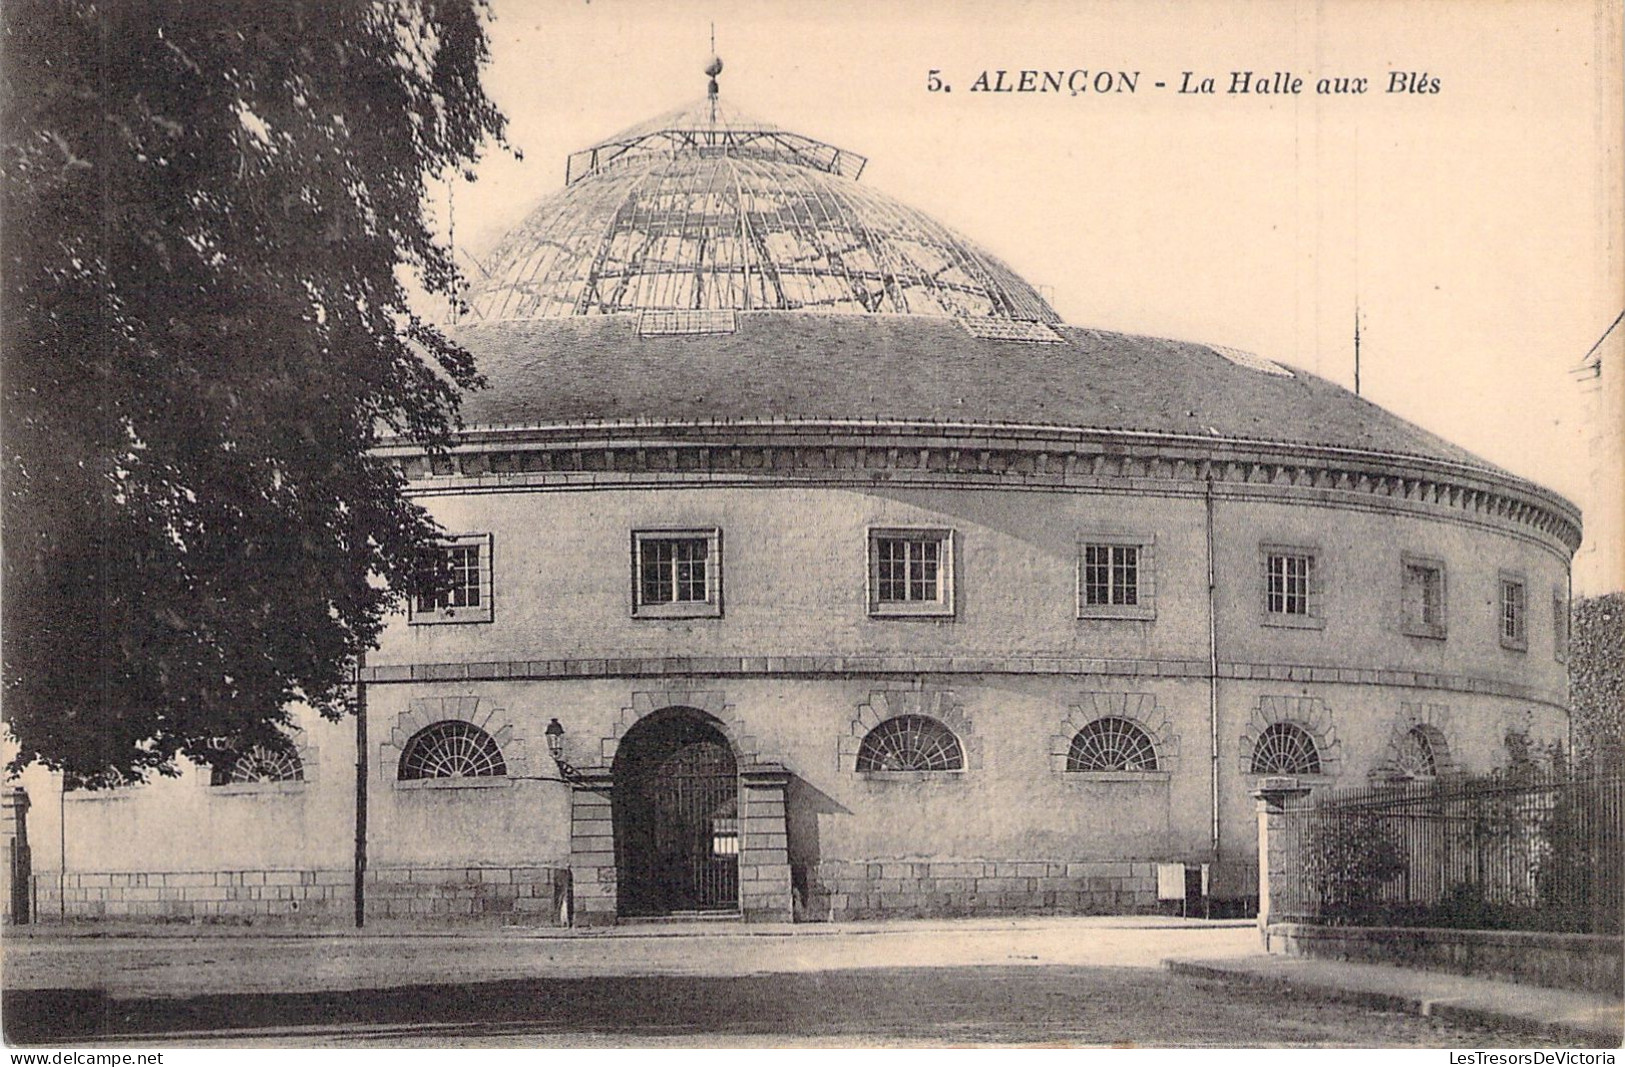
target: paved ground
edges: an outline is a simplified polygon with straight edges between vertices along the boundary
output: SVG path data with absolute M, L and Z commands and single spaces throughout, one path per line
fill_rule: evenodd
M 599 935 L 545 931 L 464 932 L 449 936 L 267 936 L 261 931 L 208 935 L 74 936 L 40 932 L 4 940 L 4 1024 L 10 1041 L 25 1043 L 346 1045 L 914 1045 L 1115 1044 L 1175 1046 L 1503 1047 L 1537 1042 L 1510 1029 L 1423 1018 L 1382 1005 L 1352 1004 L 1228 980 L 1171 974 L 1160 963 L 1171 955 L 1240 962 L 1259 953 L 1253 926 L 1149 920 L 1048 919 L 799 927 L 625 928 Z
M 1612 999 L 1572 990 L 1558 989 L 1373 964 L 1259 954 L 1210 960 L 1167 960 L 1173 973 L 1282 989 L 1336 991 L 1343 999 L 1376 1007 L 1395 1008 L 1456 1022 L 1478 1023 L 1490 1019 L 1518 1018 L 1534 1033 L 1544 1034 L 1551 1040 L 1594 1047 L 1618 1048 L 1625 1033 L 1625 1006 L 1617 997 Z
M 1224 957 L 1258 953 L 1258 934 L 1252 922 L 1201 924 L 1175 920 L 1078 918 L 991 921 L 862 923 L 812 926 L 751 926 L 698 923 L 617 927 L 599 932 L 540 930 L 470 931 L 451 935 L 335 933 L 331 936 L 268 936 L 250 929 L 199 936 L 170 928 L 163 937 L 132 929 L 127 936 L 59 936 L 44 926 L 5 942 L 5 989 L 71 988 L 104 990 L 114 995 L 174 997 L 231 990 L 240 993 L 373 989 L 415 984 L 612 976 L 683 975 L 718 977 L 839 971 L 890 967 L 1029 966 L 1067 965 L 1157 968 L 1168 955 Z

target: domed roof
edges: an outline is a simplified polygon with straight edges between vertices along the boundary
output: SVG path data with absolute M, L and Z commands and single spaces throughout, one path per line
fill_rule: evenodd
M 1032 426 L 1346 449 L 1416 457 L 1495 471 L 1489 463 L 1322 378 L 1223 347 L 1060 325 L 1037 327 L 1048 339 L 990 336 L 971 320 L 921 317 L 732 312 L 723 329 L 650 332 L 646 314 L 461 325 L 452 335 L 474 355 L 489 387 L 466 394 L 461 411 L 468 429 L 566 424 L 756 422 Z
M 587 316 L 650 310 L 816 310 L 853 313 L 972 317 L 1031 322 L 1060 321 L 1050 305 L 1002 262 L 923 213 L 859 184 L 864 158 L 739 113 L 713 96 L 636 126 L 570 157 L 565 188 L 538 207 L 487 256 L 469 295 L 473 321 Z
M 862 157 L 739 114 L 713 96 L 620 133 L 571 157 L 565 186 L 499 243 L 470 292 L 471 313 L 451 332 L 474 356 L 488 386 L 464 397 L 465 428 L 474 435 L 579 428 L 591 433 L 641 432 L 651 426 L 802 426 L 973 427 L 993 434 L 1041 429 L 1231 449 L 1352 451 L 1377 462 L 1420 461 L 1515 484 L 1571 514 L 1573 506 L 1325 379 L 1232 349 L 1067 326 L 1041 296 L 1003 263 L 922 213 L 859 185 Z

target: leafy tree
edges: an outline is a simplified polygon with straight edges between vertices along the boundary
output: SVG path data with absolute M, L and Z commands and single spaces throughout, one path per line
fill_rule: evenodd
M 333 717 L 343 713 L 349 660 L 373 644 L 397 591 L 414 587 L 416 551 L 436 530 L 424 511 L 404 498 L 402 476 L 372 451 L 383 435 L 400 433 L 437 447 L 455 427 L 459 390 L 479 384 L 470 356 L 412 309 L 411 290 L 452 295 L 454 267 L 433 231 L 424 189 L 502 139 L 503 119 L 480 85 L 487 51 L 482 0 L 118 0 L 11 0 L 0 15 L 4 86 L 0 163 L 4 338 L 4 701 L 17 752 L 12 770 L 37 760 L 91 786 L 173 769 L 176 755 L 218 760 L 214 737 L 271 743 L 290 701 L 305 701 Z
M 1603 596 L 1577 599 L 1573 605 L 1569 654 L 1573 735 L 1577 755 L 1582 760 L 1599 762 L 1602 766 L 1617 769 L 1625 755 L 1625 593 L 1615 592 Z
M 1382 910 L 1376 894 L 1382 887 L 1406 871 L 1406 862 L 1399 843 L 1381 814 L 1331 810 L 1318 813 L 1310 822 L 1302 858 L 1304 875 L 1310 888 L 1319 901 L 1323 917 L 1336 924 L 1355 924 Z

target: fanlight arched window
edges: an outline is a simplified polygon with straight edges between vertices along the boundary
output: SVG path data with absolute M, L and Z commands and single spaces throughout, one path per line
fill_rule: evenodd
M 1417 726 L 1410 729 L 1398 742 L 1393 769 L 1395 778 L 1432 778 L 1438 774 L 1438 760 L 1433 743 L 1424 727 Z
M 1274 775 L 1311 775 L 1321 773 L 1320 755 L 1313 738 L 1305 729 L 1293 723 L 1277 722 L 1268 726 L 1259 737 L 1254 747 L 1251 769 L 1253 774 Z
M 399 780 L 506 776 L 507 770 L 500 749 L 491 736 L 477 726 L 458 720 L 449 720 L 436 723 L 418 732 L 407 743 L 400 758 L 398 776 Z
M 211 771 L 211 786 L 304 781 L 304 769 L 298 753 L 291 747 L 271 747 L 257 744 L 238 754 L 235 760 L 226 766 L 214 766 Z
M 1146 731 L 1131 721 L 1122 718 L 1106 717 L 1090 722 L 1073 738 L 1068 755 L 1066 770 L 1080 772 L 1117 771 L 1141 772 L 1158 770 L 1155 748 Z
M 902 715 L 883 721 L 865 736 L 859 748 L 856 767 L 857 771 L 958 771 L 964 768 L 963 751 L 957 738 L 945 725 L 933 718 L 915 715 Z

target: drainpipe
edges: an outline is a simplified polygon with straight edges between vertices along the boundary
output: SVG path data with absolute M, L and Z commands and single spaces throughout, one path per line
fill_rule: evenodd
M 367 814 L 368 745 L 366 684 L 361 677 L 367 660 L 364 652 L 357 656 L 355 686 L 356 744 L 355 848 L 353 897 L 354 905 L 354 924 L 357 929 L 364 927 L 365 913 L 365 876 L 367 857 Z
M 61 779 L 59 797 L 59 870 L 58 883 L 59 919 L 65 923 L 66 915 L 66 875 L 67 871 L 66 850 L 66 808 L 65 799 L 68 788 L 67 772 L 63 771 Z
M 1206 552 L 1209 664 L 1208 678 L 1209 684 L 1211 847 L 1214 864 L 1218 863 L 1221 841 L 1220 802 L 1219 707 L 1219 669 L 1217 624 L 1216 569 L 1214 543 L 1214 500 L 1211 472 L 1205 481 L 1204 501 L 1205 505 L 1205 548 Z

